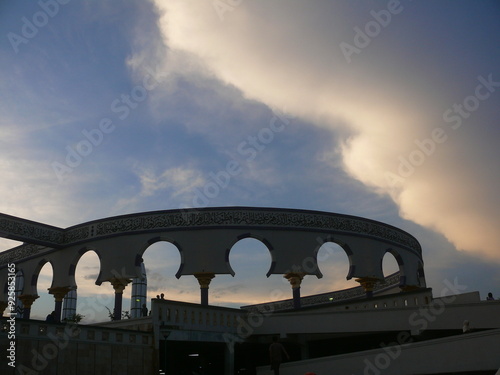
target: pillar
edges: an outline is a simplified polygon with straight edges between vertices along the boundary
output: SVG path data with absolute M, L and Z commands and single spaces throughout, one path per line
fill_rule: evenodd
M 200 287 L 201 301 L 201 305 L 208 305 L 208 295 L 209 285 L 211 281 L 215 276 L 215 273 L 205 272 L 201 272 L 199 273 L 195 273 L 194 275 L 197 280 L 198 280 Z
M 373 289 L 375 285 L 379 280 L 379 279 L 371 277 L 365 277 L 356 279 L 354 280 L 359 283 L 362 286 L 366 293 L 366 297 L 368 298 L 372 298 L 373 296 Z
M 300 294 L 300 287 L 302 280 L 305 275 L 305 273 L 301 272 L 288 272 L 290 273 L 286 273 L 283 277 L 287 279 L 289 282 L 292 288 L 293 300 L 293 305 L 295 309 L 299 308 L 301 307 Z
M 22 318 L 25 319 L 29 319 L 30 317 L 30 313 L 31 307 L 33 303 L 39 296 L 37 295 L 19 295 L 18 298 L 23 304 L 23 313 Z
M 115 292 L 115 301 L 113 313 L 113 320 L 121 320 L 121 319 L 123 292 L 126 286 L 130 283 L 131 279 L 119 278 L 113 278 L 109 280 L 113 287 Z
M 55 322 L 60 322 L 61 318 L 62 306 L 63 300 L 66 295 L 71 289 L 70 287 L 51 287 L 53 288 L 48 288 L 49 294 L 53 295 L 55 299 L 55 309 L 54 307 L 55 315 Z

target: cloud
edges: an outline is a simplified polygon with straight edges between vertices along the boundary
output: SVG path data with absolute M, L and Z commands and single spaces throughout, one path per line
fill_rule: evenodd
M 220 17 L 210 1 L 156 1 L 156 12 L 151 1 L 119 8 L 90 2 L 69 7 L 65 17 L 56 18 L 16 56 L 9 45 L 1 60 L 2 78 L 9 92 L 0 105 L 0 171 L 2 175 L 0 212 L 63 227 L 95 219 L 133 212 L 193 206 L 196 189 L 200 190 L 234 159 L 242 169 L 215 197 L 207 201 L 207 205 L 262 205 L 335 211 L 371 218 L 396 225 L 415 235 L 423 245 L 429 284 L 435 284 L 465 274 L 484 291 L 498 279 L 494 265 L 481 274 L 485 259 L 477 260 L 475 273 L 485 279 L 469 276 L 470 261 L 479 255 L 498 260 L 498 147 L 498 91 L 494 93 L 456 127 L 443 119 L 444 112 L 474 94 L 479 75 L 498 77 L 498 63 L 491 51 L 499 35 L 478 12 L 490 6 L 460 5 L 439 9 L 413 2 L 402 2 L 405 9 L 348 64 L 338 44 L 353 41 L 355 25 L 361 27 L 371 18 L 372 7 L 385 7 L 383 3 L 300 1 L 242 2 Z M 269 251 L 261 249 L 261 264 L 253 249 L 246 257 L 233 250 L 230 255 L 236 276 L 218 275 L 211 285 L 211 300 L 218 304 L 246 304 L 279 298 L 268 293 L 279 288 L 283 298 L 291 298 L 290 285 L 279 275 L 264 278 L 270 266 Z M 181 260 L 177 248 L 169 254 L 146 252 L 150 298 L 163 291 L 167 297 L 199 302 L 199 285 L 192 275 L 174 279 Z M 110 117 L 117 128 L 60 183 L 51 167 L 51 161 L 64 162 L 68 146 L 74 147 L 84 139 L 82 131 L 96 128 L 102 117 Z M 345 281 L 348 266 L 344 255 L 340 260 L 320 263 L 325 278 L 305 277 L 303 295 L 356 285 Z M 255 136 L 270 125 L 275 108 L 295 116 L 252 161 L 238 150 L 240 144 Z M 110 104 L 143 84 L 147 74 L 159 83 L 126 119 L 119 119 Z M 394 184 L 386 178 L 388 172 L 400 177 L 401 158 L 418 160 L 418 143 L 430 138 L 438 127 L 448 136 L 417 166 Z M 78 277 L 79 295 L 107 294 L 105 305 L 112 306 L 113 290 L 108 282 L 97 288 L 92 278 Z M 76 271 L 95 274 L 98 268 L 86 270 L 87 258 Z M 45 292 L 47 310 L 53 308 L 53 297 Z M 6 248 L 20 243 L 0 239 L 0 245 Z M 107 315 L 103 304 L 90 303 Z M 251 290 L 240 289 L 240 285 L 252 285 Z M 18 21 L 27 9 L 20 7 Z
M 131 168 L 136 177 L 139 181 L 139 186 L 135 187 L 130 194 L 128 191 L 123 197 L 119 198 L 113 208 L 113 212 L 122 213 L 127 211 L 132 212 L 139 210 L 143 211 L 149 207 L 157 207 L 159 197 L 163 197 L 162 202 L 162 207 L 177 208 L 187 206 L 191 206 L 194 194 L 194 190 L 204 185 L 205 178 L 199 169 L 191 167 L 171 167 L 162 170 L 155 165 L 157 163 L 147 163 L 148 166 L 135 162 Z
M 427 54 L 435 53 L 432 46 L 422 52 L 422 62 L 400 54 L 409 48 L 404 44 L 404 37 L 413 36 L 411 26 L 395 22 L 388 26 L 380 36 L 349 65 L 346 61 L 338 44 L 353 37 L 351 23 L 340 20 L 344 5 L 321 4 L 305 9 L 296 2 L 267 4 L 245 3 L 237 7 L 222 21 L 209 2 L 177 1 L 163 2 L 155 1 L 160 15 L 159 25 L 165 53 L 163 58 L 156 53 L 153 58 L 162 63 L 168 73 L 194 77 L 216 77 L 224 83 L 238 88 L 245 96 L 275 108 L 284 108 L 305 121 L 333 131 L 347 128 L 349 137 L 332 144 L 332 150 L 341 145 L 341 154 L 345 171 L 378 193 L 390 196 L 398 206 L 403 217 L 442 233 L 459 248 L 499 261 L 500 236 L 493 226 L 499 221 L 497 191 L 486 186 L 498 186 L 498 174 L 478 172 L 477 164 L 486 165 L 495 171 L 498 154 L 492 143 L 481 144 L 481 139 L 485 134 L 485 124 L 495 118 L 489 116 L 494 100 L 483 102 L 474 122 L 478 131 L 472 136 L 466 131 L 453 131 L 443 117 L 446 110 L 472 93 L 477 84 L 476 77 L 491 71 L 469 70 L 458 92 L 454 77 L 448 73 L 451 68 L 440 61 L 435 67 L 442 70 L 442 82 L 437 86 L 433 74 L 427 74 Z M 413 155 L 413 170 L 395 183 L 387 177 L 388 173 L 401 177 L 397 172 L 404 158 L 408 159 Z M 418 145 L 429 138 L 435 142 L 435 150 L 428 154 Z M 448 140 L 438 142 L 432 139 L 435 128 L 442 129 Z M 415 8 L 397 17 L 418 22 Z M 495 159 L 484 157 L 476 152 L 485 146 Z M 441 19 L 431 26 L 437 34 L 442 32 Z M 318 28 L 318 19 L 325 20 L 325 13 L 332 19 Z M 464 157 L 475 161 L 470 163 L 462 163 Z M 457 68 L 456 73 L 463 77 L 465 73 Z
M 168 191 L 170 196 L 173 198 L 183 195 L 195 188 L 203 185 L 204 179 L 199 171 L 192 169 L 184 169 L 180 167 L 173 167 L 156 174 L 152 168 L 139 168 L 135 170 L 140 180 L 141 186 L 141 190 L 140 195 L 145 196 L 151 196 L 160 192 L 164 192 Z

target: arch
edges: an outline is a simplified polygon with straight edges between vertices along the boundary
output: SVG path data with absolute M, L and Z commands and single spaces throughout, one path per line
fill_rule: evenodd
M 97 284 L 98 277 L 101 272 L 101 261 L 96 251 L 90 248 L 85 248 L 79 251 L 79 256 L 77 262 L 73 267 L 72 263 L 70 273 L 71 271 L 75 282 L 75 286 L 80 289 L 89 288 L 93 286 L 88 284 L 90 283 Z M 88 280 L 89 282 L 78 283 L 80 280 Z
M 254 240 L 261 244 L 260 248 L 264 247 L 267 251 L 270 258 L 269 267 L 266 276 L 268 277 L 272 274 L 275 264 L 273 256 L 273 247 L 271 243 L 265 238 L 257 234 L 247 233 L 243 233 L 245 234 L 238 235 L 236 239 L 228 249 L 226 249 L 226 260 L 227 266 L 230 271 L 230 273 L 234 278 L 235 272 L 230 262 L 231 254 L 232 252 L 234 257 L 234 253 L 233 250 L 236 246 L 237 250 L 241 244 L 245 245 L 253 242 L 255 244 Z M 251 261 L 255 261 L 252 258 Z
M 145 267 L 147 280 L 147 290 L 146 294 L 148 300 L 164 293 L 166 299 L 173 299 L 188 302 L 199 302 L 199 283 L 193 278 L 181 277 L 182 265 L 183 260 L 182 251 L 178 243 L 165 236 L 159 236 L 149 239 L 136 256 L 136 267 L 140 268 L 142 261 Z M 124 301 L 124 306 L 130 306 L 129 302 Z M 130 296 L 132 292 L 132 288 L 130 288 Z
M 345 243 L 336 239 L 332 236 L 327 236 L 323 238 L 321 237 L 317 237 L 318 246 L 315 251 L 316 261 L 318 265 L 318 270 L 322 278 L 323 274 L 319 265 L 320 257 L 326 257 L 326 259 L 335 253 L 337 253 L 339 248 L 343 250 L 348 260 L 348 271 L 346 277 L 347 280 L 351 280 L 355 267 L 352 257 L 353 253 L 348 244 Z M 319 253 L 323 251 L 323 254 Z
M 102 262 L 101 257 L 98 251 L 94 247 L 86 246 L 78 250 L 69 267 L 68 274 L 72 278 L 73 284 L 72 286 L 77 287 L 76 278 L 76 271 L 81 260 L 84 256 L 90 252 L 94 253 L 97 257 L 99 262 L 99 271 L 97 276 L 95 280 L 95 284 L 99 286 L 98 282 L 101 271 L 101 266 Z
M 39 297 L 32 306 L 31 311 L 31 318 L 44 320 L 47 314 L 54 310 L 54 297 L 49 293 L 48 289 L 54 286 L 53 284 L 54 276 L 54 268 L 51 261 L 43 258 L 36 266 L 31 279 L 31 285 L 36 293 Z
M 38 295 L 38 287 L 39 279 L 40 275 L 45 276 L 46 271 L 42 272 L 47 265 L 48 264 L 49 264 L 52 272 L 52 276 L 49 288 L 53 286 L 52 283 L 54 278 L 53 275 L 54 271 L 54 267 L 51 261 L 44 258 L 43 259 L 39 261 L 37 265 L 35 267 L 30 284 L 33 288 L 34 286 L 34 292 L 35 290 Z M 47 280 L 43 280 L 43 284 L 45 285 Z
M 101 258 L 96 248 L 86 246 L 79 249 L 72 262 L 69 271 L 73 278 L 76 289 L 77 297 L 76 305 L 75 309 L 76 313 L 82 315 L 85 323 L 91 323 L 108 320 L 108 312 L 106 307 L 112 308 L 114 301 L 114 291 L 112 287 L 109 283 L 98 284 L 97 281 L 101 272 L 102 265 Z
M 153 245 L 159 242 L 164 242 L 169 243 L 175 247 L 179 253 L 180 257 L 179 267 L 175 274 L 175 278 L 179 279 L 181 276 L 184 264 L 184 254 L 180 245 L 177 241 L 166 236 L 160 236 L 154 237 L 148 240 L 142 247 L 136 256 L 135 265 L 137 269 L 137 274 L 141 274 L 141 263 L 143 263 L 143 256 L 146 251 Z
M 275 263 L 273 257 L 273 245 L 263 236 L 253 233 L 244 233 L 238 235 L 226 253 L 226 260 L 232 276 L 231 281 L 221 288 L 215 288 L 211 291 L 212 299 L 219 303 L 229 306 L 238 307 L 244 305 L 249 305 L 266 302 L 273 300 L 273 296 L 278 294 L 278 298 L 282 299 L 289 298 L 290 294 L 290 287 L 287 280 L 281 275 L 277 275 L 272 273 L 273 268 Z M 266 274 L 266 278 L 255 276 L 262 276 Z
M 344 289 L 355 286 L 349 277 L 352 267 L 352 261 L 351 254 L 349 247 L 344 244 L 342 245 L 336 242 L 331 238 L 318 240 L 319 245 L 316 251 L 316 260 L 321 277 L 321 281 L 313 284 L 309 283 L 303 283 L 302 287 L 307 294 L 315 294 L 327 292 L 334 290 Z
M 384 254 L 381 260 L 381 266 L 384 277 L 386 277 L 398 271 L 400 272 L 400 285 L 405 285 L 404 261 L 399 252 L 389 247 Z

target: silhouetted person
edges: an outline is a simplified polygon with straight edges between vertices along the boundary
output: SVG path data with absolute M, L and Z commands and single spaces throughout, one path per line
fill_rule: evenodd
M 56 322 L 56 318 L 55 317 L 56 313 L 57 312 L 53 311 L 51 313 L 47 315 L 46 320 L 46 322 L 50 322 L 51 323 Z
M 494 300 L 493 296 L 491 292 L 489 292 L 487 297 L 486 300 Z
M 164 293 L 161 293 L 161 299 L 164 300 Z
M 147 317 L 148 315 L 148 309 L 145 303 L 144 305 L 143 303 L 141 311 L 143 317 Z
M 158 295 L 157 294 L 156 299 L 160 299 L 160 296 Z
M 274 336 L 276 337 L 273 337 L 273 342 L 270 346 L 269 349 L 271 368 L 271 370 L 274 370 L 274 375 L 279 375 L 279 369 L 280 365 L 282 362 L 282 354 L 286 355 L 287 359 L 291 359 L 290 358 L 284 347 L 281 343 L 278 342 L 278 337 Z

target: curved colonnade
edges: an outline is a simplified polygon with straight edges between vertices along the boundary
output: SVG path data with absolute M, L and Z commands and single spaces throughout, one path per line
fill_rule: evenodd
M 391 253 L 398 263 L 400 274 L 400 286 L 404 291 L 425 287 L 421 246 L 413 236 L 395 227 L 369 219 L 341 214 L 305 210 L 241 207 L 223 207 L 217 208 L 170 210 L 139 213 L 101 219 L 62 229 L 41 224 L 33 230 L 12 219 L 8 230 L 0 231 L 3 237 L 15 239 L 32 235 L 34 241 L 0 253 L 0 284 L 5 286 L 0 297 L 0 309 L 7 307 L 9 264 L 15 264 L 16 273 L 24 275 L 24 284 L 18 293 L 24 309 L 24 317 L 28 317 L 32 303 L 38 298 L 36 286 L 39 272 L 48 261 L 52 264 L 53 280 L 48 292 L 54 295 L 59 318 L 63 299 L 68 292 L 76 289 L 75 272 L 79 260 L 88 251 L 94 251 L 100 259 L 100 271 L 96 284 L 110 281 L 115 291 L 115 319 L 120 319 L 122 291 L 133 280 L 142 277 L 142 256 L 148 247 L 159 241 L 171 242 L 179 250 L 181 261 L 176 277 L 194 275 L 200 284 L 202 304 L 208 304 L 208 289 L 211 279 L 217 274 L 235 274 L 229 262 L 229 253 L 234 244 L 245 238 L 254 238 L 262 242 L 269 250 L 271 261 L 267 275 L 282 274 L 290 281 L 296 308 L 300 306 L 300 284 L 304 275 L 315 275 L 321 279 L 322 274 L 317 262 L 317 253 L 321 246 L 328 242 L 337 243 L 345 252 L 349 261 L 347 279 L 356 278 L 369 295 L 377 282 L 383 280 L 382 259 L 387 252 Z

